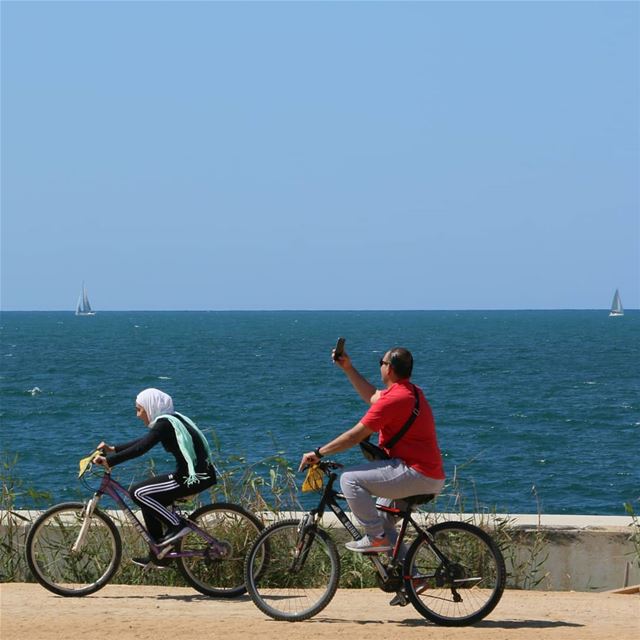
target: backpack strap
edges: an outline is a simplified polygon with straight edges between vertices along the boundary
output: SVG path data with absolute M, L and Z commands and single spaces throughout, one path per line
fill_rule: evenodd
M 389 441 L 384 448 L 390 451 L 406 433 L 420 413 L 419 406 L 420 400 L 418 391 L 416 385 L 412 385 L 415 398 L 415 405 L 409 418 L 403 426 Z

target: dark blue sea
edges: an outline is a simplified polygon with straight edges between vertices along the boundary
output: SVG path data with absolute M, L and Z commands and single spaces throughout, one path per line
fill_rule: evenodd
M 134 402 L 137 392 L 152 385 L 172 394 L 177 409 L 191 417 L 218 442 L 221 457 L 239 455 L 252 464 L 279 452 L 296 468 L 302 452 L 324 443 L 358 421 L 366 409 L 329 355 L 338 336 L 345 336 L 347 349 L 358 369 L 373 382 L 379 382 L 379 358 L 390 346 L 405 346 L 413 352 L 416 363 L 413 380 L 423 388 L 433 408 L 451 492 L 463 487 L 468 511 L 482 508 L 511 513 L 623 514 L 625 501 L 640 512 L 640 311 L 628 311 L 623 318 L 609 318 L 607 311 L 331 312 L 102 312 L 93 317 L 76 317 L 70 312 L 4 312 L 1 317 L 1 439 L 3 464 L 18 458 L 10 473 L 23 484 L 18 506 L 34 506 L 27 488 L 51 492 L 50 502 L 77 498 L 83 492 L 75 477 L 78 460 L 103 438 L 110 443 L 130 440 L 142 434 L 145 427 L 135 419 Z M 137 460 L 119 467 L 118 478 L 128 481 L 146 464 Z M 171 468 L 161 447 L 149 453 L 158 468 Z M 346 464 L 362 461 L 358 449 L 338 455 Z

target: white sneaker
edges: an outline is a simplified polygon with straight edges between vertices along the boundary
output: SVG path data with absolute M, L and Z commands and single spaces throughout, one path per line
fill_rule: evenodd
M 348 550 L 360 553 L 378 553 L 392 550 L 392 546 L 389 542 L 386 536 L 370 538 L 367 534 L 359 540 L 349 542 L 345 545 Z

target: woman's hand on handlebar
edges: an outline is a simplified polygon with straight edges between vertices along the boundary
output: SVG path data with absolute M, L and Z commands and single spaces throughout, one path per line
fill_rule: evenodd
M 108 471 L 110 471 L 111 467 L 109 465 L 105 456 L 101 455 L 98 455 L 93 458 L 92 462 L 103 467 Z
M 103 441 L 97 446 L 97 449 L 101 450 L 103 452 L 107 453 L 111 453 L 115 452 L 115 447 L 107 444 Z

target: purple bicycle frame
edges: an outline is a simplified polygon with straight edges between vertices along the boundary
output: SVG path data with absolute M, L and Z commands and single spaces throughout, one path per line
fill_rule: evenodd
M 149 534 L 147 530 L 124 500 L 121 493 L 131 499 L 129 492 L 107 472 L 103 476 L 99 487 L 87 504 L 86 512 L 90 515 L 96 507 L 101 496 L 105 494 L 112 498 L 124 513 L 127 519 L 131 523 L 153 552 L 160 559 L 165 558 L 204 557 L 213 553 L 213 557 L 220 557 L 224 555 L 225 547 L 220 541 L 210 535 L 189 519 L 185 519 L 187 526 L 197 535 L 209 544 L 209 548 L 200 550 L 173 551 L 171 545 L 162 547 L 156 544 Z

